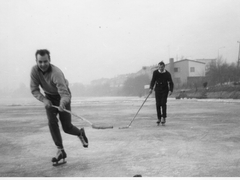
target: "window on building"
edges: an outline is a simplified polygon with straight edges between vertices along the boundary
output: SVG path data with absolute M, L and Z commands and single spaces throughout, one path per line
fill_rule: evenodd
M 174 70 L 174 72 L 179 72 L 181 70 L 177 67 L 175 67 Z
M 190 67 L 190 72 L 195 72 L 195 67 Z

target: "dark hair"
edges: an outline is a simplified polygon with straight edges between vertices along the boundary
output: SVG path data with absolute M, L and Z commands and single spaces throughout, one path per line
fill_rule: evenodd
M 35 54 L 36 60 L 37 58 L 38 53 L 40 56 L 43 56 L 47 54 L 49 58 L 50 61 L 50 52 L 46 49 L 39 49 L 41 50 L 37 50 Z
M 159 65 L 164 65 L 165 67 L 165 63 L 162 61 L 157 64 Z

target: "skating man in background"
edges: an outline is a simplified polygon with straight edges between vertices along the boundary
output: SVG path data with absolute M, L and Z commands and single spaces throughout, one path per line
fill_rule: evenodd
M 35 98 L 44 103 L 48 120 L 49 129 L 54 142 L 58 149 L 57 154 L 52 160 L 52 162 L 57 164 L 62 158 L 65 162 L 66 155 L 67 156 L 65 152 L 59 127 L 57 115 L 59 114 L 59 119 L 62 125 L 63 131 L 66 133 L 77 136 L 82 141 L 83 147 L 88 148 L 88 140 L 85 134 L 84 128 L 79 129 L 73 125 L 72 126 L 71 119 L 71 114 L 64 111 L 64 109 L 71 110 L 71 93 L 68 87 L 68 82 L 65 78 L 63 72 L 57 67 L 50 63 L 50 52 L 45 49 L 37 50 L 35 54 L 36 61 L 36 65 L 32 67 L 31 73 L 30 75 L 31 79 L 30 84 L 31 92 Z M 41 87 L 45 95 L 40 92 L 40 87 Z M 59 109 L 52 107 L 52 105 L 58 106 Z
M 167 97 L 172 94 L 174 85 L 172 79 L 171 75 L 166 69 L 165 71 L 165 66 L 164 62 L 161 61 L 158 65 L 158 69 L 154 71 L 150 85 L 149 93 L 152 93 L 153 87 L 155 91 L 156 107 L 157 113 L 157 117 L 158 119 L 157 124 L 162 123 L 163 126 L 166 122 L 167 112 Z M 155 85 L 155 89 L 154 87 Z

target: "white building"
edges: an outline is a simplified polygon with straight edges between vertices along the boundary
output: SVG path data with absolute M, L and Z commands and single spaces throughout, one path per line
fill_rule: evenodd
M 174 62 L 172 58 L 171 58 L 169 64 L 166 64 L 166 70 L 168 70 L 171 74 L 174 82 L 176 86 L 180 86 L 184 84 L 187 84 L 196 83 L 202 80 L 203 77 L 205 77 L 205 72 L 206 68 L 205 67 L 205 63 L 203 62 L 193 60 L 185 59 L 178 61 Z

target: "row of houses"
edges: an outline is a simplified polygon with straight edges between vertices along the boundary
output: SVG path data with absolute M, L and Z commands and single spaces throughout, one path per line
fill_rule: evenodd
M 216 59 L 195 59 L 197 60 L 184 59 L 174 62 L 174 58 L 170 58 L 168 63 L 165 62 L 166 66 L 166 70 L 170 72 L 172 76 L 172 78 L 176 87 L 179 87 L 185 84 L 191 84 L 202 81 L 202 80 L 205 76 L 208 69 L 211 63 L 216 63 Z M 150 78 L 151 80 L 153 71 L 157 69 L 157 65 L 152 65 L 154 66 L 146 66 L 142 67 L 142 69 L 135 73 L 129 74 L 120 75 L 114 78 L 110 79 L 106 79 L 106 78 L 93 81 L 92 80 L 92 84 L 97 84 L 95 85 L 103 84 L 107 82 L 109 83 L 111 87 L 122 87 L 127 78 L 132 77 L 134 77 L 145 74 L 149 76 L 149 80 Z

